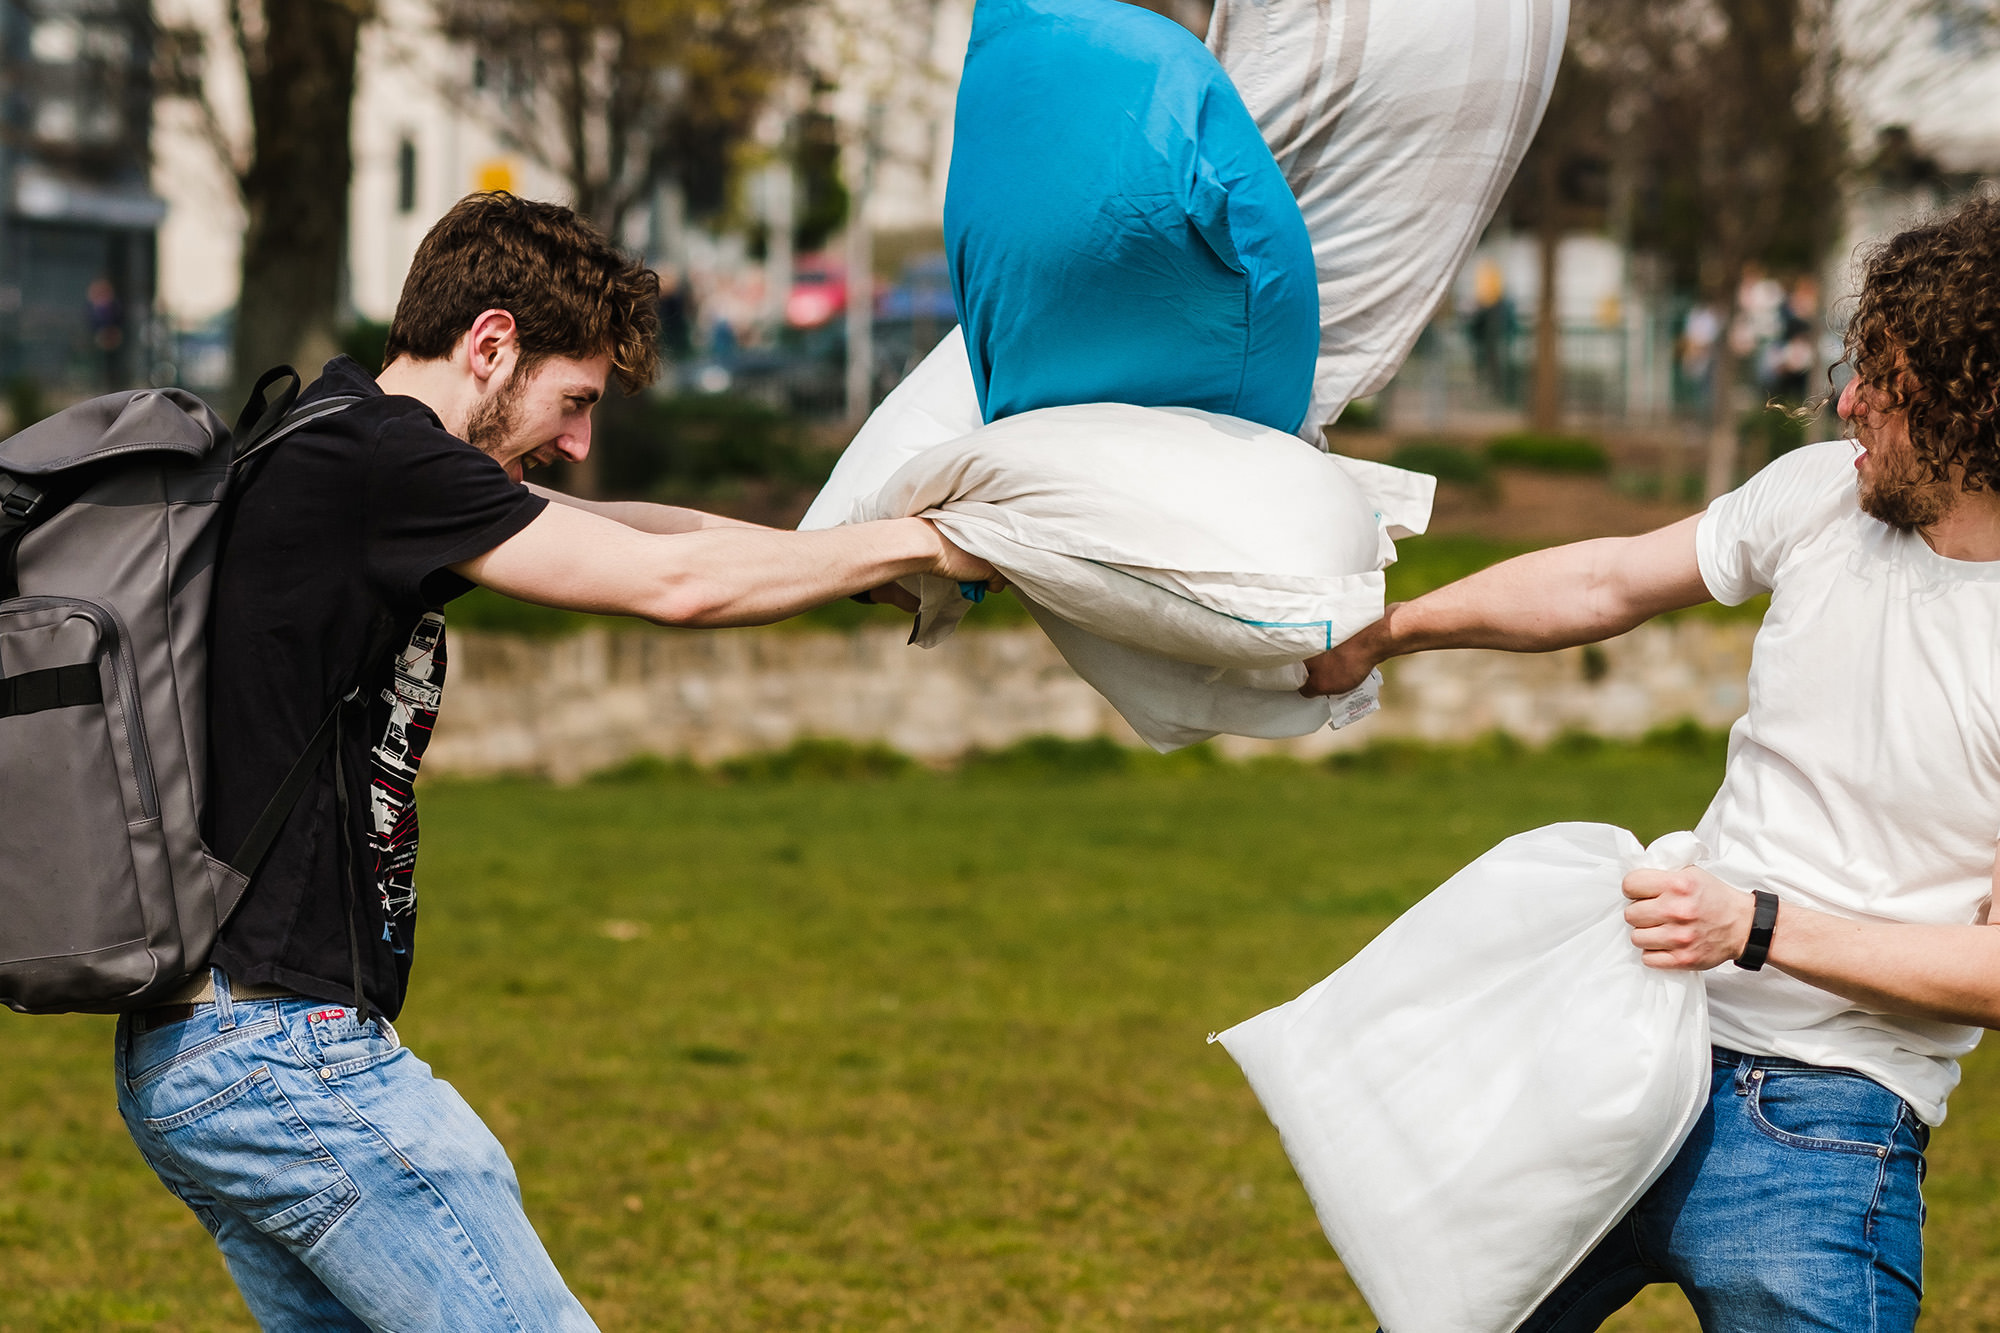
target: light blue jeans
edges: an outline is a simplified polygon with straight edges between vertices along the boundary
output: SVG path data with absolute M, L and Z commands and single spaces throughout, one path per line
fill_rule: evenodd
M 214 1237 L 252 1314 L 267 1333 L 448 1330 L 461 1333 L 595 1330 L 594 1325 L 561 1278 L 524 1214 L 515 1173 L 500 1144 L 458 1093 L 403 1047 L 386 1019 L 358 1025 L 353 1009 L 304 999 L 233 1001 L 218 969 L 216 1003 L 199 1005 L 188 1019 L 144 1032 L 136 1014 L 122 1017 L 116 1033 L 116 1070 L 120 1111 L 141 1152 L 167 1188 L 189 1205 Z
M 1716 1049 L 1710 1103 L 1683 1149 L 1648 1193 L 1525 1323 L 1519 1333 L 1584 1333 L 1597 1327 L 1651 1282 L 1680 1285 L 1706 1333 L 1904 1333 L 1915 1326 L 1921 1297 L 1924 1153 L 1930 1132 L 1896 1094 L 1857 1073 Z

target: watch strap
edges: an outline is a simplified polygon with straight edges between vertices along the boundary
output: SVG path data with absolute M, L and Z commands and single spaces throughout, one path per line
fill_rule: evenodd
M 1755 905 L 1752 924 L 1746 944 L 1740 956 L 1735 960 L 1738 967 L 1750 971 L 1762 970 L 1767 959 L 1778 914 L 1779 900 L 1774 893 L 1757 889 L 1754 893 Z

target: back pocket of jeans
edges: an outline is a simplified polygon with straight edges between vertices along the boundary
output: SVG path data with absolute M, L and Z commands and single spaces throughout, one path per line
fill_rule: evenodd
M 162 1140 L 176 1159 L 219 1201 L 244 1216 L 265 1233 L 295 1248 L 309 1247 L 359 1198 L 359 1190 L 292 1105 L 266 1069 L 262 1068 L 183 1112 L 145 1122 Z

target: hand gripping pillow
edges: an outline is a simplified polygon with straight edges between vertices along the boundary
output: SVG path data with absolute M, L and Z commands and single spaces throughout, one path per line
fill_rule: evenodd
M 1435 482 L 1426 476 L 1319 452 L 1279 432 L 1201 412 L 1107 404 L 1042 410 L 982 427 L 962 340 L 956 330 L 882 403 L 847 449 L 800 525 L 805 530 L 924 512 L 960 543 L 1001 567 L 1065 659 L 1156 749 L 1167 750 L 1226 734 L 1280 739 L 1350 722 L 1374 709 L 1376 682 L 1339 699 L 1302 698 L 1300 659 L 1380 615 L 1382 566 L 1394 558 L 1393 537 L 1423 530 Z M 918 641 L 929 647 L 951 632 L 969 607 L 954 583 L 912 579 L 924 598 Z
M 958 98 L 944 222 L 954 288 L 980 406 L 986 422 L 1047 406 L 1104 401 L 1199 408 L 1294 432 L 1306 414 L 1321 331 L 1313 250 L 1298 204 L 1233 84 L 1202 43 L 1173 21 L 1116 0 L 979 0 Z
M 1027 599 L 1072 625 L 1115 643 L 1212 669 L 1286 669 L 1338 643 L 1381 616 L 1384 584 L 1375 512 L 1336 460 L 1286 433 L 1191 409 L 1101 403 L 1039 409 L 997 422 L 911 458 L 854 515 L 861 520 L 925 514 L 956 544 L 994 564 Z M 944 637 L 970 607 L 953 582 L 930 578 L 916 641 L 929 645 Z
M 1571 822 L 1524 833 L 1500 843 L 1400 917 L 1352 960 L 1300 997 L 1220 1034 L 1278 1130 L 1332 1244 L 1386 1333 L 1508 1333 L 1520 1324 L 1628 1210 L 1671 1160 L 1706 1105 L 1711 1070 L 1706 995 L 1700 974 L 1647 968 L 1629 939 L 1620 884 L 1631 869 L 1684 867 L 1706 856 L 1692 833 L 1670 834 L 1644 849 L 1623 828 Z

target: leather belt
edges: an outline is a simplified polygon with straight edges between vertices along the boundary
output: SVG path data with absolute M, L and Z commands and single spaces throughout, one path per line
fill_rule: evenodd
M 189 1019 L 200 1005 L 215 1003 L 215 992 L 212 974 L 204 973 L 190 979 L 167 996 L 166 1002 L 132 1012 L 133 1030 L 141 1034 L 158 1030 Z M 282 998 L 299 998 L 296 991 L 280 985 L 251 983 L 231 986 L 232 1002 L 243 1002 Z

